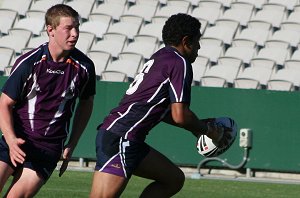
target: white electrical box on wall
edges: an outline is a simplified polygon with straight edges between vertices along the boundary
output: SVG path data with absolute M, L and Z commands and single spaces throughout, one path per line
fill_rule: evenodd
M 239 143 L 240 147 L 247 148 L 253 147 L 252 146 L 252 130 L 248 128 L 244 128 L 240 129 L 240 139 Z

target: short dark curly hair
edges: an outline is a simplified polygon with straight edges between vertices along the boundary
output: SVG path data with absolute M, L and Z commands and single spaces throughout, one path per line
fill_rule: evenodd
M 162 34 L 163 41 L 165 45 L 175 45 L 175 46 L 179 45 L 183 37 L 187 36 L 192 40 L 194 37 L 199 36 L 200 32 L 201 24 L 198 19 L 195 18 L 187 14 L 181 13 L 177 13 L 179 14 L 172 15 L 165 23 L 163 27 Z

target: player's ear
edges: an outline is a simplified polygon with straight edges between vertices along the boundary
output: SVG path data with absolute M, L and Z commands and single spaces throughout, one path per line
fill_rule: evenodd
M 190 50 L 192 48 L 192 44 L 190 38 L 188 36 L 184 36 L 182 39 L 182 44 L 185 49 L 189 49 Z
M 46 28 L 47 33 L 49 37 L 52 36 L 53 36 L 53 32 L 54 28 L 50 25 L 47 25 Z

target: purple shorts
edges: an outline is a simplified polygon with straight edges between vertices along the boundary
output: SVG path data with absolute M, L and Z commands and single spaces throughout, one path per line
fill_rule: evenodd
M 37 148 L 27 144 L 22 147 L 23 150 L 26 154 L 25 162 L 22 164 L 18 164 L 17 167 L 14 167 L 10 159 L 9 152 L 9 148 L 3 136 L 1 137 L 0 138 L 0 161 L 2 161 L 8 164 L 15 170 L 24 167 L 31 169 L 35 171 L 46 181 L 48 180 L 52 173 L 55 169 L 58 162 L 60 158 L 60 154 L 54 154 L 40 148 Z
M 108 173 L 126 178 L 130 178 L 134 171 L 140 163 L 150 151 L 150 146 L 143 142 L 134 142 L 123 138 L 109 131 L 101 129 L 98 132 L 96 139 L 96 145 L 97 161 L 95 169 L 97 171 Z

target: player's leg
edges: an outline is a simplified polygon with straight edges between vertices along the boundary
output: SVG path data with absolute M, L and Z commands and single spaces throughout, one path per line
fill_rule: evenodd
M 166 157 L 159 152 L 152 148 L 148 154 L 142 161 L 134 173 L 134 175 L 153 180 L 155 180 L 145 188 L 141 195 L 142 198 L 151 197 L 159 197 L 161 198 L 166 197 L 170 197 L 180 191 L 183 186 L 185 179 L 184 173 L 174 164 Z
M 5 184 L 8 179 L 13 173 L 14 171 L 11 166 L 6 163 L 2 161 L 0 161 L 0 192 L 2 192 L 2 190 Z
M 146 156 L 149 151 L 148 145 L 141 143 L 132 142 L 108 131 L 100 130 L 97 135 L 96 140 L 97 161 L 96 165 L 95 170 L 92 187 L 90 195 L 91 198 L 98 198 L 119 197 L 124 190 L 127 184 L 129 179 L 136 168 L 142 159 Z
M 119 197 L 121 193 L 122 193 L 128 182 L 126 170 L 124 166 L 124 160 L 128 154 L 123 152 L 122 148 L 126 147 L 127 143 L 123 141 L 121 137 L 109 132 L 101 129 L 97 134 L 96 141 L 97 161 L 95 169 L 90 197 L 93 198 L 100 198 Z
M 37 172 L 33 170 L 28 168 L 21 168 L 16 171 L 11 185 L 6 195 L 8 197 L 6 198 L 23 197 L 33 197 L 39 190 L 45 182 L 44 178 L 36 173 Z
M 10 161 L 9 151 L 9 147 L 8 146 L 4 140 L 3 136 L 1 137 L 0 135 L 0 191 L 1 193 L 4 186 L 7 181 L 8 178 L 12 175 L 14 171 L 12 163 Z
M 23 148 L 26 154 L 26 158 L 24 163 L 19 165 L 15 170 L 13 175 L 14 177 L 12 182 L 7 193 L 7 197 L 33 197 L 39 190 L 42 186 L 48 179 L 57 166 L 57 163 L 60 157 L 60 153 L 54 153 L 47 151 L 43 149 L 37 148 L 31 145 L 27 144 Z
M 112 198 L 119 197 L 124 190 L 128 182 L 128 179 L 115 175 L 103 172 L 95 171 L 93 178 L 92 189 L 91 188 L 90 198 Z

